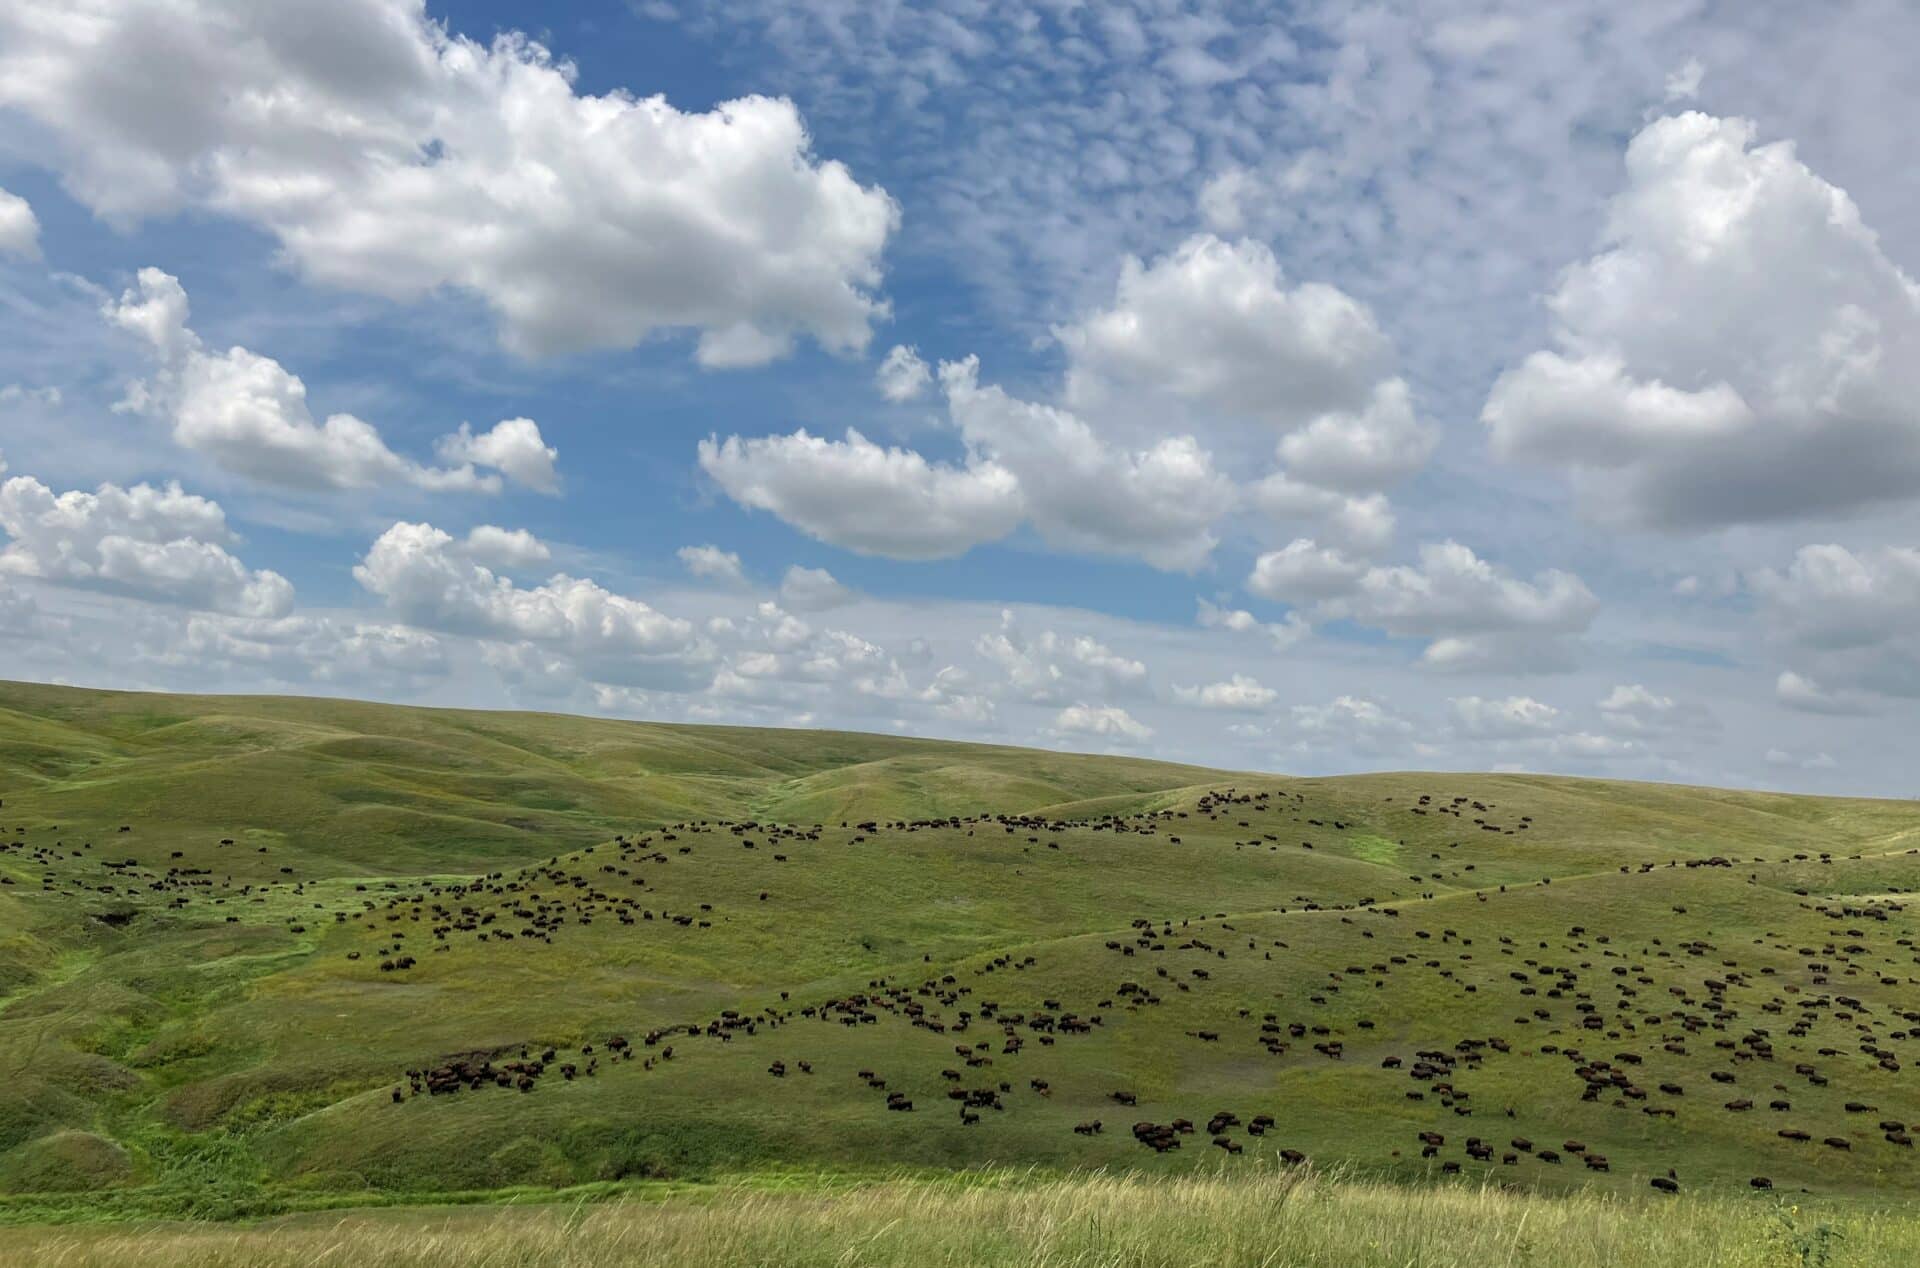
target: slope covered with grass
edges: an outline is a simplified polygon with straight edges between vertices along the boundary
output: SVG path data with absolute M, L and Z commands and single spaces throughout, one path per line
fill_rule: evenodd
M 1005 1165 L 1157 1173 L 1331 1165 L 1394 1184 L 1497 1182 L 1541 1191 L 1718 1192 L 1735 1202 L 1804 1191 L 1847 1201 L 1920 1191 L 1911 1058 L 1920 1047 L 1920 985 L 1907 892 L 1920 887 L 1920 811 L 1910 802 L 1823 799 L 1514 775 L 1399 774 L 1306 780 L 883 736 L 671 726 L 273 698 L 171 697 L 0 684 L 0 1216 L 244 1214 L 475 1193 Z

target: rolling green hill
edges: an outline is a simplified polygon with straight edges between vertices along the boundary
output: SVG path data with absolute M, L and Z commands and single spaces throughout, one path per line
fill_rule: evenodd
M 1392 1184 L 1488 1178 L 1549 1193 L 1582 1186 L 1751 1194 L 1753 1181 L 1845 1199 L 1918 1194 L 1920 963 L 1910 892 L 1920 888 L 1920 805 L 1514 775 L 1392 774 L 1311 780 L 876 735 L 660 725 L 284 698 L 159 696 L 0 683 L 0 1219 L 157 1214 L 224 1215 L 465 1195 L 790 1174 L 942 1173 L 986 1164 L 1169 1172 L 1332 1163 Z

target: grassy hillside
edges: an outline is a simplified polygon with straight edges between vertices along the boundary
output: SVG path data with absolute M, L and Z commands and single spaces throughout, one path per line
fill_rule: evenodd
M 932 1174 L 996 1165 L 1157 1175 L 1337 1167 L 1367 1183 L 1500 1185 L 1662 1197 L 1651 1182 L 1753 1205 L 1783 1194 L 1852 1202 L 1918 1194 L 1920 996 L 1910 891 L 1920 887 L 1920 806 L 1524 776 L 1398 774 L 1310 780 L 868 735 L 672 726 L 274 698 L 149 696 L 0 683 L 0 1219 L 237 1214 L 578 1188 L 605 1191 L 753 1177 Z

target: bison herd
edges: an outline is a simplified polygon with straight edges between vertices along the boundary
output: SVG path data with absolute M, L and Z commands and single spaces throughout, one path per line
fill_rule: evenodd
M 1247 900 L 1259 914 L 1144 915 L 1088 944 L 1110 967 L 1103 987 L 1044 987 L 1037 954 L 990 953 L 915 980 L 874 979 L 863 989 L 713 1015 L 647 1031 L 638 1045 L 615 1033 L 570 1049 L 544 1046 L 464 1054 L 406 1070 L 390 1102 L 599 1078 L 603 1063 L 655 1070 L 682 1043 L 729 1045 L 801 1024 L 841 1028 L 905 1027 L 938 1037 L 951 1055 L 895 1085 L 864 1066 L 853 1077 L 885 1112 L 908 1115 L 939 1085 L 961 1127 L 1044 1110 L 1064 1082 L 1061 1127 L 1084 1139 L 1104 1136 L 1101 1118 L 1074 1119 L 1067 1105 L 1166 1106 L 1168 1093 L 1124 1087 L 1095 1092 L 1080 1054 L 1119 1030 L 1205 1068 L 1261 1062 L 1277 1076 L 1357 1060 L 1367 1079 L 1382 1079 L 1381 1113 L 1433 1122 L 1413 1135 L 1419 1159 L 1440 1169 L 1580 1166 L 1610 1173 L 1610 1158 L 1575 1138 L 1547 1148 L 1508 1128 L 1495 1139 L 1439 1128 L 1450 1120 L 1519 1119 L 1518 1106 L 1481 1104 L 1495 1062 L 1561 1071 L 1539 1089 L 1589 1116 L 1610 1110 L 1636 1155 L 1687 1147 L 1686 1126 L 1713 1115 L 1768 1122 L 1773 1138 L 1799 1148 L 1911 1150 L 1919 1126 L 1879 1111 L 1920 1034 L 1920 1016 L 1846 982 L 1889 988 L 1915 983 L 1895 962 L 1920 963 L 1896 899 L 1821 900 L 1797 889 L 1800 909 L 1826 924 L 1827 937 L 1719 936 L 1676 903 L 1661 932 L 1602 929 L 1603 910 L 1581 910 L 1553 936 L 1504 926 L 1479 910 L 1522 886 L 1469 880 L 1478 863 L 1456 864 L 1409 874 L 1421 897 L 1324 902 L 1305 895 Z M 629 835 L 533 866 L 456 881 L 363 883 L 351 905 L 287 921 L 291 934 L 328 921 L 367 943 L 344 952 L 357 969 L 405 979 L 427 955 L 479 943 L 513 955 L 597 924 L 695 939 L 727 917 L 713 902 L 665 902 L 652 879 L 698 866 L 695 851 L 717 844 L 749 852 L 768 877 L 752 902 L 777 904 L 781 879 L 825 839 L 871 848 L 916 832 L 999 834 L 1036 849 L 1095 843 L 1099 833 L 1144 837 L 1173 850 L 1207 823 L 1228 825 L 1234 849 L 1347 851 L 1362 827 L 1379 835 L 1399 812 L 1517 841 L 1538 825 L 1482 796 L 1424 793 L 1411 803 L 1308 814 L 1303 793 L 1216 789 L 1177 809 L 1066 820 L 1005 813 L 808 826 L 698 819 Z M 210 868 L 101 858 L 95 884 L 68 875 L 93 845 L 27 844 L 24 827 L 2 849 L 44 867 L 43 889 L 114 901 L 160 893 L 174 911 L 219 891 Z M 1240 1156 L 1253 1140 L 1289 1164 L 1306 1157 L 1269 1139 L 1317 1110 L 1297 1104 L 1288 1113 L 1215 1111 L 1200 1127 L 1186 1117 L 1133 1121 L 1129 1138 L 1151 1154 L 1169 1154 L 1202 1133 L 1224 1156 Z M 1458 1009 L 1504 1008 L 1500 1027 L 1418 1044 L 1388 1001 L 1401 989 L 1441 1005 L 1420 1018 L 1428 1026 Z M 1620 866 L 1627 876 L 1748 866 L 1728 856 Z M 772 1080 L 808 1080 L 823 1058 L 780 1052 L 763 1067 Z M 1833 1121 L 1811 1126 L 1839 1087 L 1861 1087 Z M 258 899 L 270 887 L 248 883 L 215 901 Z M 1647 1181 L 1657 1192 L 1680 1192 L 1676 1168 Z M 96 913 L 104 924 L 133 920 L 123 905 Z M 1002 1074 L 1040 1060 L 1046 1069 L 1020 1081 Z M 298 879 L 275 883 L 274 892 L 306 897 Z M 1814 866 L 1832 856 L 1804 853 L 1792 861 Z M 1036 986 L 991 985 L 1026 974 Z M 1416 847 L 1369 835 L 1408 856 Z M 1878 1141 L 1848 1120 L 1877 1123 Z

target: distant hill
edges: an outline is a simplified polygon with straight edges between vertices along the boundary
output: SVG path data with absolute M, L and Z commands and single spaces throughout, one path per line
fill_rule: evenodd
M 1920 1193 L 1910 1125 L 1920 1123 L 1920 992 L 1909 892 L 1920 888 L 1920 807 L 1908 802 L 1816 798 L 1537 776 L 1405 773 L 1310 779 L 878 735 L 652 724 L 290 698 L 152 695 L 0 683 L 0 1215 L 231 1213 L 605 1181 L 1002 1164 L 1176 1170 L 1310 1157 L 1413 1183 L 1458 1173 L 1549 1189 L 1585 1184 L 1748 1190 L 1753 1179 L 1829 1193 Z

